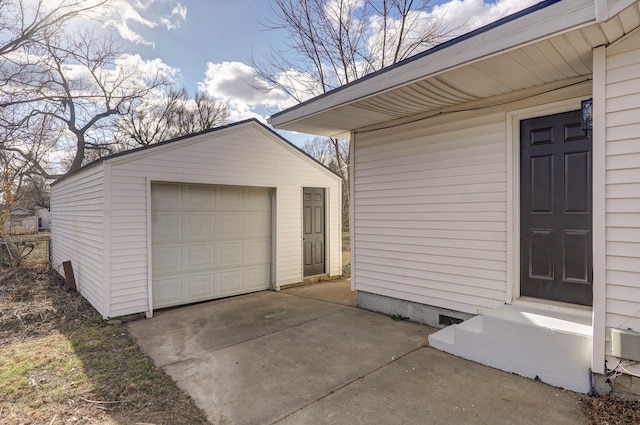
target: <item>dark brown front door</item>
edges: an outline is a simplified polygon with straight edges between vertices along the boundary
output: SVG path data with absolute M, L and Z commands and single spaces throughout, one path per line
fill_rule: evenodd
M 536 118 L 521 121 L 520 130 L 521 166 L 520 176 L 521 200 L 521 295 L 584 305 L 592 305 L 592 176 L 591 139 L 590 132 L 581 129 L 580 110 Z
M 324 192 L 324 188 L 303 188 L 303 245 L 304 267 L 304 276 L 310 276 L 325 273 L 325 238 L 324 225 L 325 221 Z

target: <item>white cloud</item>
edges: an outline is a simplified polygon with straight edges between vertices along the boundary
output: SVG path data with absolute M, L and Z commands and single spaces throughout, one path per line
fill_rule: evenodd
M 90 70 L 85 66 L 74 63 L 63 64 L 64 77 L 69 83 L 74 96 L 85 96 L 100 92 L 101 88 L 96 80 L 97 77 L 100 84 L 110 91 L 114 97 L 122 96 L 133 91 L 145 89 L 149 86 L 148 82 L 160 77 L 172 83 L 179 70 L 169 66 L 160 59 L 144 60 L 139 54 L 122 54 L 115 58 L 113 66 L 100 66 Z
M 248 65 L 240 62 L 231 62 L 213 63 L 209 62 L 207 66 L 204 81 L 199 83 L 199 89 L 211 96 L 224 100 L 230 109 L 232 121 L 249 118 L 257 118 L 263 120 L 272 112 L 294 105 L 294 101 L 281 90 L 275 88 L 270 90 L 268 83 L 259 77 L 255 69 Z
M 175 0 L 113 0 L 90 11 L 84 14 L 100 21 L 106 28 L 116 31 L 123 39 L 138 44 L 153 45 L 153 41 L 149 40 L 140 32 L 143 28 L 152 29 L 162 25 L 168 30 L 178 29 L 186 19 L 188 8 Z M 91 0 L 82 5 L 91 5 L 99 0 Z
M 116 1 L 113 5 L 110 11 L 112 15 L 105 21 L 104 25 L 108 28 L 116 30 L 125 40 L 142 44 L 152 44 L 148 41 L 130 27 L 130 23 L 136 23 L 148 28 L 152 28 L 158 25 L 156 22 L 145 18 L 140 14 L 140 3 L 134 5 L 125 1 Z
M 447 28 L 451 29 L 455 28 L 459 28 L 464 32 L 468 32 L 495 21 L 539 2 L 539 0 L 499 0 L 494 3 L 486 3 L 481 0 L 452 0 L 434 7 L 430 14 L 432 18 L 443 19 Z
M 220 98 L 226 101 L 231 111 L 231 120 L 237 120 L 255 117 L 264 120 L 265 116 L 294 105 L 296 102 L 283 91 L 278 89 L 265 90 L 270 85 L 260 78 L 254 68 L 241 62 L 230 62 L 214 63 L 208 62 L 203 82 L 199 82 L 199 89 L 214 97 Z M 442 31 L 453 31 L 449 37 L 460 35 L 516 12 L 538 2 L 540 0 L 499 0 L 495 3 L 485 3 L 481 0 L 452 0 L 436 6 L 431 10 L 412 17 L 415 21 L 412 31 L 418 33 L 427 29 L 432 21 L 442 21 Z M 300 93 L 308 93 L 315 83 L 309 75 L 295 70 L 291 70 L 277 76 L 278 80 Z M 376 25 L 381 26 L 381 20 L 374 19 L 370 22 L 372 38 L 380 34 L 375 29 Z M 361 0 L 349 0 L 348 5 L 356 8 L 361 6 Z M 327 7 L 336 12 L 338 7 L 336 1 L 331 1 Z M 392 29 L 395 22 L 388 22 Z
M 135 69 L 140 78 L 152 78 L 157 75 L 159 75 L 165 78 L 169 81 L 173 81 L 179 72 L 178 68 L 174 68 L 163 62 L 163 60 L 159 58 L 145 60 L 138 54 L 121 54 L 116 61 L 116 70 L 126 70 L 127 72 L 131 72 Z
M 495 3 L 486 3 L 482 0 L 451 0 L 426 11 L 409 13 L 403 29 L 407 31 L 406 40 L 410 42 L 424 37 L 429 30 L 434 31 L 433 43 L 440 43 L 478 28 L 521 10 L 538 2 L 540 0 L 499 0 Z M 371 35 L 367 42 L 371 49 L 378 49 L 382 44 L 381 39 L 384 21 L 381 16 L 370 19 L 368 31 Z M 392 18 L 387 18 L 386 29 L 392 41 L 397 36 L 402 22 Z M 394 54 L 395 42 L 387 43 L 388 48 L 385 54 L 387 65 Z M 420 52 L 420 50 L 408 52 L 412 55 Z M 400 58 L 407 57 L 404 50 Z M 422 46 L 422 51 L 432 46 Z M 377 56 L 381 57 L 382 52 L 378 52 Z
M 180 27 L 182 22 L 186 20 L 187 10 L 185 6 L 179 3 L 177 3 L 173 8 L 170 13 L 169 17 L 161 17 L 160 22 L 169 30 L 176 29 Z
M 352 15 L 359 9 L 365 6 L 365 0 L 329 0 L 324 6 L 324 13 L 336 29 L 340 27 L 340 21 L 341 17 Z

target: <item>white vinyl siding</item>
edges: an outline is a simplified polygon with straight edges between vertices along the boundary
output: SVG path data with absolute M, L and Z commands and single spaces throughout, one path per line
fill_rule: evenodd
M 606 319 L 607 328 L 624 326 L 640 332 L 640 322 L 638 302 L 640 298 L 640 31 L 636 31 L 607 49 L 606 60 L 606 280 L 607 284 Z
M 153 183 L 177 183 L 268 188 L 274 195 L 271 242 L 272 266 L 270 285 L 276 288 L 283 285 L 299 283 L 303 280 L 302 253 L 302 187 L 320 187 L 326 189 L 327 233 L 327 275 L 341 276 L 341 183 L 339 178 L 278 137 L 254 120 L 106 159 L 101 163 L 58 181 L 52 187 L 52 211 L 55 228 L 52 232 L 54 264 L 59 271 L 62 261 L 71 260 L 82 292 L 105 318 L 150 311 L 150 289 L 152 275 L 150 190 Z
M 340 179 L 318 166 L 309 164 L 309 160 L 283 142 L 275 142 L 273 137 L 253 123 L 191 137 L 185 140 L 115 158 L 110 162 L 111 166 L 111 248 L 109 252 L 111 267 L 111 317 L 148 310 L 147 205 L 147 184 L 155 182 L 168 182 L 274 188 L 276 196 L 275 273 L 277 286 L 302 282 L 302 235 L 301 228 L 302 186 L 328 188 L 327 209 L 331 226 L 328 238 L 330 255 L 328 275 L 341 275 L 340 211 L 334 207 L 340 205 Z
M 147 282 L 148 277 L 147 223 L 147 183 L 144 178 L 132 179 L 127 173 L 123 173 L 119 168 L 110 166 L 110 183 L 111 189 L 109 193 L 110 217 L 110 245 L 107 253 L 109 257 L 110 271 L 110 316 L 114 317 L 131 313 L 147 311 L 149 306 L 147 284 L 141 285 L 140 282 Z
M 62 263 L 66 261 L 71 261 L 77 286 L 82 295 L 90 301 L 100 313 L 104 314 L 104 282 L 103 278 L 104 228 L 103 224 L 104 218 L 103 165 L 99 164 L 65 180 L 56 185 L 52 186 L 51 203 L 51 233 L 52 245 L 51 249 L 52 265 L 59 273 L 63 274 Z
M 506 129 L 504 114 L 500 113 L 451 124 L 427 127 L 420 123 L 355 135 L 354 244 L 355 251 L 354 278 L 357 290 L 383 295 L 474 314 L 503 305 L 506 298 L 506 175 Z

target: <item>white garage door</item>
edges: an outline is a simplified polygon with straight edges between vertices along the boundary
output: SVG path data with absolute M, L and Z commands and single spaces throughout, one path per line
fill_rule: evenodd
M 184 304 L 262 290 L 270 288 L 271 238 L 271 190 L 266 188 L 153 183 L 152 191 L 153 307 L 158 308 Z

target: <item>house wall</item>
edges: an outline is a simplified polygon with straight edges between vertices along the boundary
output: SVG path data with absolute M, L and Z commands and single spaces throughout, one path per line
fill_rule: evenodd
M 520 92 L 518 97 L 494 107 L 465 109 L 407 123 L 391 122 L 380 125 L 381 129 L 367 128 L 352 133 L 353 153 L 352 167 L 354 186 L 352 190 L 352 283 L 359 292 L 359 302 L 369 308 L 391 314 L 402 314 L 429 318 L 424 322 L 438 326 L 438 314 L 465 319 L 464 314 L 479 314 L 511 302 L 519 296 L 519 257 L 510 251 L 516 250 L 519 238 L 517 210 L 518 188 L 518 120 L 577 109 L 581 99 L 589 98 L 593 89 L 589 81 L 560 88 L 556 86 Z M 401 307 L 393 299 L 411 301 L 410 306 Z
M 503 305 L 507 297 L 507 180 L 506 121 L 504 111 L 441 124 L 426 125 L 423 121 L 354 135 L 355 151 L 353 206 L 354 227 L 352 235 L 355 259 L 352 274 L 356 290 L 474 314 Z
M 309 159 L 255 124 L 247 124 L 193 137 L 186 140 L 123 156 L 110 161 L 107 219 L 110 225 L 108 254 L 110 266 L 110 303 L 108 315 L 115 316 L 148 311 L 149 255 L 149 193 L 148 189 L 152 181 L 245 186 L 276 187 L 276 205 L 274 209 L 276 224 L 275 240 L 276 258 L 276 286 L 302 282 L 302 187 L 327 187 L 327 201 L 329 226 L 327 235 L 330 255 L 329 262 L 329 275 L 341 275 L 341 229 L 340 206 L 341 193 L 339 178 L 319 166 L 310 166 Z
M 51 191 L 51 249 L 52 267 L 63 275 L 62 262 L 71 261 L 78 289 L 101 314 L 105 314 L 104 301 L 103 261 L 104 249 L 104 220 L 103 163 L 95 166 L 71 176 L 52 186 Z
M 606 326 L 610 328 L 622 327 L 640 332 L 640 308 L 638 302 L 640 298 L 640 32 L 636 30 L 615 44 L 606 49 L 606 196 Z

